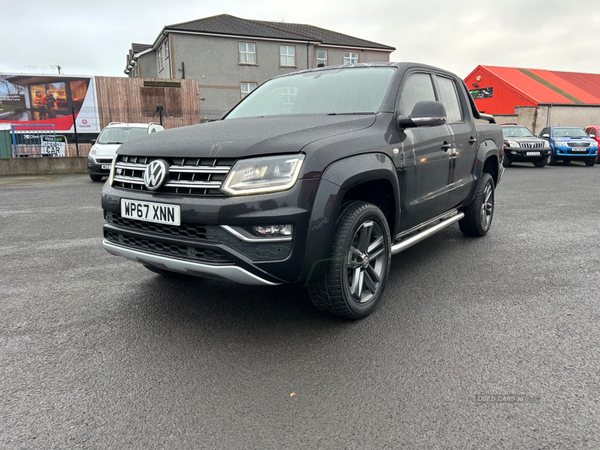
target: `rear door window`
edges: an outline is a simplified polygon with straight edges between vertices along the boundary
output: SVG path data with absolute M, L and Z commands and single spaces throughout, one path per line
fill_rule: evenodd
M 446 109 L 447 119 L 447 123 L 455 123 L 463 121 L 463 117 L 455 83 L 452 79 L 444 77 L 437 76 L 437 83 L 439 91 L 441 104 L 442 103 Z

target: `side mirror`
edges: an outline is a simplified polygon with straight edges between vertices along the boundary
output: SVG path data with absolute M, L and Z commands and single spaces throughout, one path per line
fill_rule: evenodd
M 550 138 L 550 135 L 549 134 L 545 134 L 541 136 L 544 138 Z
M 435 126 L 444 125 L 447 121 L 445 108 L 442 103 L 435 101 L 419 101 L 414 107 L 410 115 L 411 116 L 400 115 L 397 119 L 397 124 L 400 129 L 425 126 Z
M 95 145 L 96 141 L 96 139 L 92 139 L 91 143 L 93 144 L 91 145 Z

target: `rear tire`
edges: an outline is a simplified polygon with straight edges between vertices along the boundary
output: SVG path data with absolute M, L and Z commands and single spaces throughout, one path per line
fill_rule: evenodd
M 480 237 L 485 235 L 489 230 L 493 218 L 495 199 L 495 184 L 492 176 L 488 173 L 483 173 L 478 185 L 476 194 L 472 203 L 463 210 L 465 217 L 459 221 L 459 226 L 461 231 L 468 236 Z
M 308 288 L 311 299 L 317 309 L 323 310 L 343 318 L 356 320 L 366 317 L 375 310 L 383 294 L 391 263 L 391 237 L 386 217 L 376 205 L 362 201 L 354 201 L 348 205 L 338 218 L 331 254 L 325 274 L 320 278 L 308 284 Z
M 90 179 L 95 182 L 100 182 L 102 179 L 102 175 L 99 175 L 89 174 Z
M 534 162 L 533 163 L 535 167 L 543 167 L 547 165 L 547 159 L 545 158 Z

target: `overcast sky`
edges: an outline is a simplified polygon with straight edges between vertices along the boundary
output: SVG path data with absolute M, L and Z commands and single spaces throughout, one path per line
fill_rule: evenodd
M 299 1 L 185 0 L 103 1 L 43 0 L 0 0 L 1 12 L 0 23 L 4 39 L 0 49 L 0 72 L 17 73 L 57 73 L 56 66 L 60 65 L 65 74 L 124 76 L 125 59 L 132 42 L 152 44 L 164 26 L 221 14 L 230 14 L 240 18 L 308 24 L 396 47 L 389 60 L 423 62 L 452 71 L 464 78 L 478 65 L 494 65 L 594 73 L 600 73 L 600 8 L 595 0 L 504 0 L 488 1 L 452 0 L 309 0 Z

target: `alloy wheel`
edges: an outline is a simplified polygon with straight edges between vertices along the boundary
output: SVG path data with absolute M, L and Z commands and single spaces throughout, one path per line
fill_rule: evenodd
M 491 183 L 487 183 L 484 190 L 483 200 L 481 210 L 481 223 L 482 227 L 486 230 L 488 229 L 491 223 L 493 214 L 494 200 L 494 192 L 493 187 Z
M 346 263 L 346 279 L 350 293 L 354 301 L 361 304 L 369 302 L 373 297 L 377 291 L 382 281 L 383 273 L 386 269 L 387 255 L 385 247 L 385 241 L 382 228 L 375 221 L 369 220 L 362 223 L 357 230 L 352 240 L 348 253 Z

